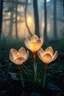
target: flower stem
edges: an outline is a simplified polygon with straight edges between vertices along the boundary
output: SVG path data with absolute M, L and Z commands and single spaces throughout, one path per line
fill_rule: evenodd
M 43 83 L 43 87 L 45 87 L 46 79 L 46 74 L 47 66 L 46 64 L 44 68 L 44 72 Z
M 34 79 L 36 83 L 37 71 L 36 60 L 36 52 L 33 53 L 34 65 Z
M 18 66 L 18 68 L 21 80 L 22 86 L 24 89 L 24 83 L 23 79 L 22 70 L 21 71 L 20 66 Z
M 34 60 L 34 79 L 36 83 L 36 79 L 37 73 L 36 71 L 37 67 L 36 69 L 36 64 Z

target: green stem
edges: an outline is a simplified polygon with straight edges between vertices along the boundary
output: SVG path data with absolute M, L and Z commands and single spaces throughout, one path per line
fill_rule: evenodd
M 33 53 L 34 65 L 34 79 L 36 83 L 37 71 L 36 60 L 36 52 Z
M 36 73 L 37 69 L 36 66 L 37 68 L 35 61 L 34 62 L 34 79 L 36 83 L 37 71 Z
M 24 83 L 23 79 L 22 70 L 21 71 L 20 66 L 18 66 L 18 68 L 21 80 L 22 86 L 24 89 Z
M 43 87 L 45 87 L 46 79 L 46 73 L 47 67 L 45 64 L 44 71 L 43 83 Z

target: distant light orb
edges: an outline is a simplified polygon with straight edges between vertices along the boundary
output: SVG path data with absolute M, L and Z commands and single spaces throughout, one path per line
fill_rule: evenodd
M 24 7 L 20 6 L 22 7 L 18 7 L 17 11 L 18 9 L 18 12 L 20 12 L 24 11 Z
M 17 20 L 20 20 L 20 18 L 21 17 L 17 16 Z
M 10 14 L 12 13 L 8 12 L 8 16 L 10 16 Z
M 51 0 L 46 0 L 48 2 Z
M 27 18 L 27 22 L 30 23 L 32 22 L 32 19 L 29 15 Z
M 28 3 L 32 2 L 30 1 L 32 0 L 28 0 Z
M 28 20 L 30 23 L 32 21 L 30 17 L 29 16 Z

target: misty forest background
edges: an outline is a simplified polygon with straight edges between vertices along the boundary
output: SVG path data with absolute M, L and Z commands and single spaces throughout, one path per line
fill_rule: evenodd
M 17 69 L 17 67 L 13 64 L 12 63 L 9 59 L 9 51 L 11 48 L 15 48 L 18 49 L 23 46 L 25 47 L 24 42 L 23 43 L 24 36 L 29 37 L 30 37 L 34 34 L 38 35 L 39 37 L 43 35 L 45 40 L 45 42 L 43 46 L 44 49 L 49 46 L 51 46 L 55 49 L 53 50 L 58 50 L 59 53 L 58 58 L 54 64 L 52 63 L 49 68 L 48 71 L 48 75 L 49 81 L 55 82 L 54 83 L 55 85 L 63 91 L 59 94 L 63 94 L 57 96 L 64 96 L 64 0 L 0 0 L 0 90 L 1 88 L 0 94 L 4 94 L 2 90 L 6 90 L 3 88 L 2 87 L 2 80 L 4 81 L 13 80 L 11 79 L 16 80 L 16 73 L 15 69 Z M 5 86 L 7 85 L 7 81 L 4 85 Z

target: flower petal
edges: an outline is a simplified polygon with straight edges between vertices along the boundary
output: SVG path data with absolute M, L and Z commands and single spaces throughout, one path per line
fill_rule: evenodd
M 29 51 L 26 52 L 25 48 L 21 47 L 18 52 L 19 52 L 21 57 L 23 57 L 27 60 L 29 55 Z
M 26 51 L 22 46 L 18 51 L 14 49 L 11 49 L 9 55 L 10 60 L 17 65 L 20 65 L 28 59 L 29 54 L 28 50 L 26 53 Z
M 28 38 L 25 37 L 24 39 L 24 43 L 26 47 L 30 50 L 33 49 L 31 47 L 30 40 L 29 42 Z
M 37 54 L 40 60 L 42 60 L 42 57 L 41 52 L 38 51 Z
M 37 53 L 40 53 L 41 55 L 42 57 L 45 52 L 42 48 L 41 48 L 40 48 Z
M 42 44 L 41 40 L 39 40 L 41 39 L 37 40 L 33 48 L 34 51 L 37 51 L 41 48 Z
M 18 53 L 16 49 L 12 48 L 10 51 L 11 56 L 12 54 L 13 59 L 15 59 L 17 54 Z
M 21 65 L 25 60 L 26 59 L 22 57 L 18 57 L 20 58 L 15 59 L 14 63 L 18 65 Z
M 44 36 L 40 37 L 40 39 L 43 45 L 44 41 L 44 37 L 42 37 Z
M 51 55 L 52 57 L 53 55 L 53 49 L 50 45 L 50 47 L 46 48 L 45 53 L 47 53 Z
M 58 57 L 58 51 L 55 51 L 55 53 L 52 58 L 52 62 L 53 61 Z
M 45 54 L 44 56 L 43 54 L 42 60 L 45 64 L 49 64 L 52 60 L 52 58 L 50 54 Z
M 18 52 L 19 52 L 19 53 L 21 57 L 26 55 L 26 51 L 25 48 L 21 47 Z
M 38 40 L 38 36 L 37 35 L 33 35 L 30 40 L 32 42 L 36 42 Z
M 9 55 L 9 59 L 14 63 L 14 59 L 11 51 L 10 49 Z

